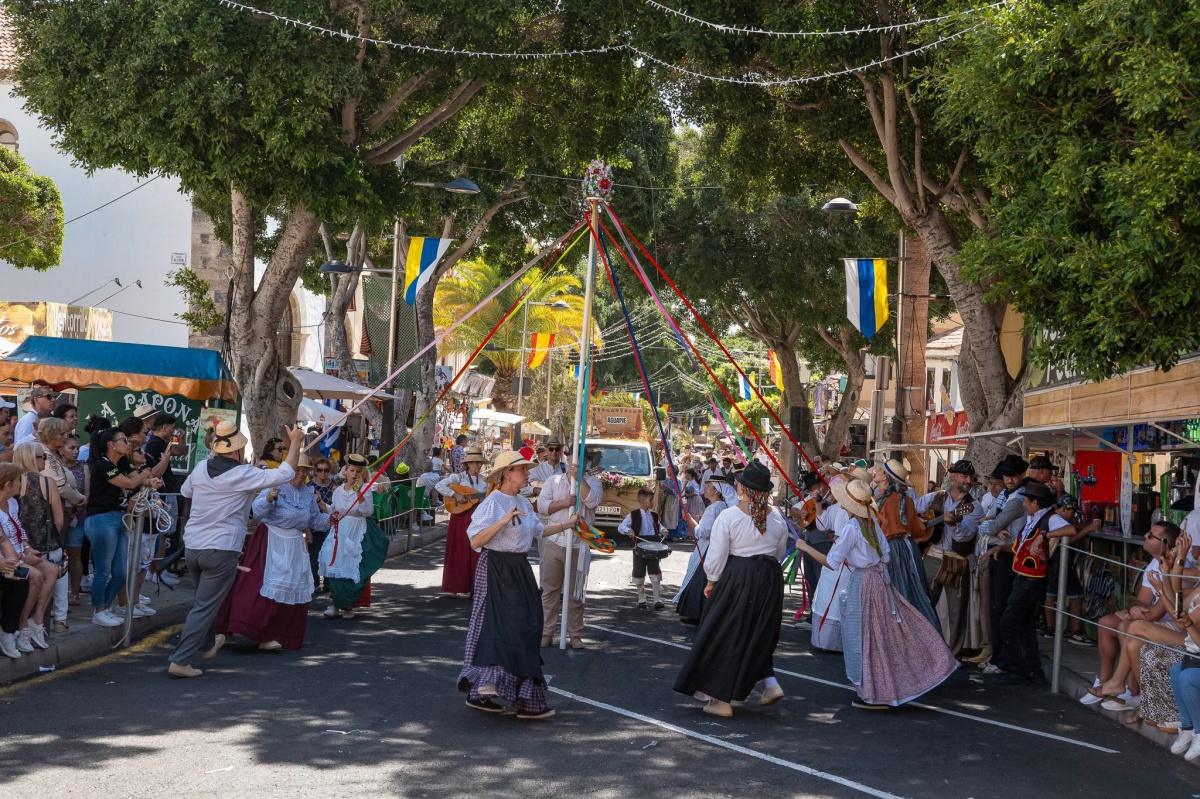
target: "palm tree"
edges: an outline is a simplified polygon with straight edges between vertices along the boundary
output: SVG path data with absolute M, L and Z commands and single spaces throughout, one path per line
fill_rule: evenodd
M 555 346 L 578 343 L 584 309 L 581 283 L 575 276 L 566 274 L 543 275 L 539 272 L 530 272 L 508 286 L 475 315 L 453 331 L 440 346 L 443 353 L 469 354 L 527 288 L 528 333 L 555 333 Z M 457 265 L 453 274 L 445 276 L 438 284 L 434 304 L 434 321 L 437 328 L 444 329 L 463 316 L 506 279 L 498 267 L 481 257 Z M 493 401 L 498 410 L 511 410 L 515 405 L 515 388 L 522 352 L 521 340 L 524 308 L 518 307 L 479 355 L 493 365 L 495 377 Z M 603 347 L 598 326 L 593 322 L 592 340 L 597 348 Z M 551 308 L 550 303 L 567 304 L 567 308 Z M 526 385 L 531 385 L 532 379 L 527 372 Z

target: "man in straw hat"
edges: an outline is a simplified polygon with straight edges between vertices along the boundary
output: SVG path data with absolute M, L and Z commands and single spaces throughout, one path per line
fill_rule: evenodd
M 969 491 L 975 480 L 975 469 L 969 460 L 957 460 L 948 469 L 949 492 L 936 491 L 919 498 L 916 503 L 918 511 L 936 513 L 942 523 L 933 525 L 933 538 L 923 557 L 924 574 L 931 584 L 932 600 L 941 622 L 944 639 L 957 657 L 965 648 L 979 649 L 982 643 L 977 635 L 968 642 L 968 629 L 978 630 L 978 623 L 970 624 L 969 610 L 970 576 L 978 527 L 983 515 L 982 509 L 973 499 Z
M 858 693 L 853 705 L 862 709 L 883 710 L 914 700 L 947 679 L 957 669 L 957 663 L 937 632 L 917 609 L 912 606 L 886 577 L 886 565 L 892 553 L 887 539 L 873 520 L 873 493 L 869 483 L 855 479 L 846 483 L 836 482 L 831 489 L 850 518 L 826 556 L 801 539 L 796 546 L 835 572 L 846 568 L 842 623 L 842 644 L 847 677 Z
M 168 675 L 182 678 L 199 677 L 203 672 L 190 663 L 204 649 L 206 658 L 216 657 L 224 638 L 214 638 L 214 625 L 219 611 L 234 582 L 239 556 L 244 546 L 250 503 L 257 492 L 287 483 L 296 475 L 304 432 L 298 427 L 285 428 L 290 447 L 286 460 L 275 470 L 265 470 L 242 463 L 247 439 L 232 422 L 222 421 L 214 427 L 211 447 L 212 457 L 197 466 L 184 482 L 180 494 L 192 500 L 191 513 L 184 530 L 187 568 L 196 584 L 194 604 L 186 619 L 179 644 L 169 658 Z

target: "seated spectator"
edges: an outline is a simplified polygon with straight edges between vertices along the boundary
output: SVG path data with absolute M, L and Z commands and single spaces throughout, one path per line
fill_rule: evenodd
M 24 566 L 28 567 L 29 593 L 20 613 L 16 645 L 20 652 L 32 652 L 34 648 L 48 648 L 43 621 L 58 577 L 59 567 L 46 560 L 42 550 L 37 549 L 31 541 L 35 535 L 46 536 L 45 530 L 34 532 L 27 530 L 22 519 L 22 506 L 28 502 L 21 492 L 25 486 L 27 473 L 32 471 L 19 463 L 25 455 L 21 446 L 14 453 L 14 464 L 0 465 L 0 526 Z M 35 442 L 27 442 L 29 448 L 41 446 Z M 38 481 L 30 481 L 34 486 Z
M 1188 605 L 1188 611 L 1176 619 L 1177 624 L 1185 633 L 1184 647 L 1185 653 L 1171 669 L 1170 680 L 1180 724 L 1178 736 L 1169 749 L 1173 754 L 1181 755 L 1190 762 L 1200 761 L 1200 739 L 1195 732 L 1195 723 L 1200 720 L 1200 603 L 1195 595 L 1200 595 L 1200 588 L 1193 589 L 1193 598 Z
M 1133 664 L 1139 660 L 1141 641 L 1123 638 L 1135 622 L 1146 622 L 1138 627 L 1138 635 L 1162 636 L 1165 630 L 1161 625 L 1154 624 L 1167 615 L 1168 606 L 1154 584 L 1162 578 L 1162 557 L 1174 549 L 1180 534 L 1179 526 L 1163 521 L 1153 525 L 1143 541 L 1143 550 L 1153 558 L 1143 572 L 1137 597 L 1128 608 L 1105 616 L 1098 622 L 1100 656 L 1100 674 L 1093 686 L 1081 701 L 1084 705 L 1105 702 L 1108 709 L 1134 709 L 1141 703 L 1139 676 L 1133 671 Z M 1158 637 L 1150 637 L 1157 642 Z

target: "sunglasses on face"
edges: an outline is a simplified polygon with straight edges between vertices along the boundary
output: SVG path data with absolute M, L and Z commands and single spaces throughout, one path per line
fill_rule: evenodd
M 316 467 L 316 472 L 321 473 L 329 473 L 330 469 L 326 467 L 318 467 L 317 469 Z
M 549 446 L 551 447 L 547 447 L 547 451 L 552 452 L 556 452 L 561 451 L 561 447 L 557 446 Z

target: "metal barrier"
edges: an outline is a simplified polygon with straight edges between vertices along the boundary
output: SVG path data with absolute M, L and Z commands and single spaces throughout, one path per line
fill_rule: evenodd
M 421 532 L 427 523 L 424 518 L 427 514 L 432 524 L 434 512 L 425 493 L 425 487 L 405 484 L 393 484 L 386 489 L 374 493 L 375 518 L 382 531 L 392 540 L 402 532 L 407 536 L 406 549 L 411 549 L 412 536 L 414 532 Z

